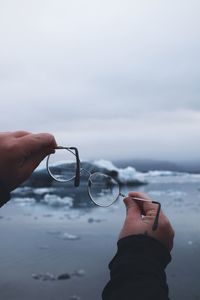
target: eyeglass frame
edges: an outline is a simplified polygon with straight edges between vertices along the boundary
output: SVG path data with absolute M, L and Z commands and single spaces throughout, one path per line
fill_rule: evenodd
M 53 149 L 58 150 L 60 149 L 67 150 L 73 154 L 76 158 L 76 165 L 75 176 L 64 182 L 70 181 L 74 179 L 74 185 L 75 187 L 79 187 L 80 183 L 80 176 L 81 170 L 85 171 L 89 176 L 88 181 L 88 193 L 90 198 L 95 205 L 102 207 L 107 207 L 111 206 L 114 202 L 116 202 L 119 197 L 120 196 L 124 198 L 128 196 L 121 193 L 120 190 L 120 185 L 112 176 L 102 173 L 98 172 L 92 173 L 85 169 L 80 167 L 81 163 L 79 157 L 79 153 L 77 148 L 75 147 L 69 147 L 57 146 L 57 147 Z M 90 177 L 95 174 L 99 174 L 97 173 L 108 176 L 115 180 L 119 187 L 119 193 L 115 200 L 110 204 L 106 206 L 97 204 L 93 199 L 89 191 L 89 187 Z M 152 226 L 152 230 L 155 231 L 158 227 L 159 217 L 161 208 L 161 204 L 158 202 L 150 199 L 146 199 L 137 197 L 131 197 L 131 199 L 138 201 L 148 202 L 159 205 L 158 206 L 158 207 L 153 225 Z M 49 176 L 58 182 L 62 182 L 55 177 L 54 177 L 49 168 L 49 159 L 52 154 L 51 154 L 47 156 L 46 166 Z
M 72 181 L 70 180 L 74 179 L 74 185 L 75 187 L 79 187 L 80 183 L 80 162 L 78 149 L 75 147 L 68 147 L 58 146 L 54 148 L 54 150 L 58 150 L 60 149 L 67 150 L 73 154 L 76 158 L 76 165 L 75 176 L 74 176 L 69 180 L 66 181 Z M 50 156 L 54 154 L 54 153 L 47 156 L 46 166 L 49 176 L 55 180 L 55 181 L 60 182 L 62 182 L 55 177 L 54 177 L 49 168 L 49 160 Z M 73 152 L 74 150 L 75 152 L 75 153 Z

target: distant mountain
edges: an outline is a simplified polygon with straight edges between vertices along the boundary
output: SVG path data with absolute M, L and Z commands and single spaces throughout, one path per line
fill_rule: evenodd
M 131 160 L 122 160 L 114 161 L 114 163 L 117 167 L 121 168 L 125 168 L 127 166 L 132 166 L 138 171 L 143 172 L 147 172 L 151 170 L 166 170 L 178 172 L 179 172 L 200 173 L 200 162 L 194 161 L 173 162 L 162 160 L 139 159 L 138 159 L 135 159 Z

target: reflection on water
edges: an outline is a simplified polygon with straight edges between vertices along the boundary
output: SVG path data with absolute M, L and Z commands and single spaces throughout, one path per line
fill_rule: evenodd
M 27 202 L 31 199 L 36 203 L 34 204 L 47 204 L 51 202 L 53 203 L 53 200 L 55 200 L 54 203 L 55 209 L 56 207 L 56 201 L 57 203 L 57 207 L 64 206 L 69 206 L 72 208 L 93 207 L 94 205 L 90 198 L 86 187 L 81 185 L 81 186 L 77 188 L 71 187 L 65 187 L 63 186 L 55 188 L 40 188 L 35 189 L 33 188 L 28 187 L 30 188 L 23 187 L 25 188 L 19 188 L 13 193 L 13 197 L 19 201 L 19 199 L 21 199 L 20 203 L 24 202 L 22 201 Z M 69 199 L 69 201 L 66 200 Z

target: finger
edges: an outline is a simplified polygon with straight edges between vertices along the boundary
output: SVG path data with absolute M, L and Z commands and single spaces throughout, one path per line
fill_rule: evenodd
M 16 131 L 11 133 L 13 137 L 18 138 L 31 134 L 30 132 L 24 131 Z
M 7 131 L 3 132 L 0 132 L 0 135 L 4 136 L 5 135 L 9 135 L 13 132 Z
M 142 208 L 144 215 L 151 216 L 156 216 L 157 211 L 158 209 L 158 205 L 154 203 L 150 202 L 153 201 L 147 194 L 139 192 L 130 192 L 129 195 L 130 196 L 134 198 L 140 198 L 146 200 L 148 200 L 143 202 L 138 200 L 134 200 L 140 205 L 140 208 L 142 205 Z M 149 203 L 148 201 L 149 199 Z
M 133 198 L 137 198 L 149 200 L 149 199 L 148 195 L 145 194 L 141 192 L 136 192 L 132 191 L 134 192 L 129 192 L 128 195 Z M 140 208 L 143 214 L 143 204 L 144 202 L 135 199 L 136 202 Z
M 126 210 L 127 216 L 130 216 L 134 218 L 140 218 L 141 216 L 141 211 L 139 207 L 135 201 L 130 197 L 126 197 L 124 200 L 124 203 L 126 207 Z
M 143 202 L 143 207 L 144 215 L 149 216 L 151 216 L 156 217 L 156 216 L 158 212 L 159 207 L 158 204 L 153 203 L 149 202 Z M 163 213 L 161 209 L 159 214 L 161 215 Z
M 136 198 L 140 198 L 148 200 L 151 200 L 149 196 L 147 194 L 140 192 L 136 192 L 132 191 L 134 192 L 129 192 L 128 194 L 129 196 L 134 198 L 135 197 Z
M 31 134 L 21 137 L 20 140 L 21 147 L 23 147 L 24 152 L 26 152 L 28 157 L 36 153 L 40 152 L 45 154 L 48 148 L 49 150 L 57 147 L 57 144 L 53 135 L 46 133 L 41 133 L 39 134 Z
M 2 137 L 9 138 L 9 139 L 12 138 L 18 138 L 24 136 L 28 134 L 30 134 L 30 132 L 24 131 L 18 131 L 10 132 L 12 131 L 9 131 L 5 132 L 1 132 L 0 134 Z
M 142 221 L 144 223 L 148 224 L 149 225 L 153 225 L 153 224 L 155 220 L 155 218 L 151 216 L 143 216 Z
M 43 153 L 36 153 L 36 154 L 31 156 L 30 158 L 25 161 L 23 165 L 23 169 L 26 174 L 31 174 L 38 166 L 45 157 L 53 153 L 55 151 L 53 150 L 48 151 L 50 150 L 47 151 Z

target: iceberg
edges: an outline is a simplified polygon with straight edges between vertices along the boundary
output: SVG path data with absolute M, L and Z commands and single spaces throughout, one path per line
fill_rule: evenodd
M 135 167 L 129 166 L 125 168 L 119 168 L 117 167 L 110 161 L 105 160 L 101 159 L 102 160 L 94 161 L 94 165 L 98 167 L 99 168 L 101 172 L 106 173 L 106 174 L 111 176 L 118 181 L 120 185 L 138 185 L 147 184 L 147 180 L 145 178 L 144 174 L 140 172 L 136 171 Z
M 144 173 L 138 172 L 135 168 L 131 166 L 127 166 L 126 168 L 119 168 L 114 165 L 111 161 L 102 159 L 93 162 L 85 161 L 81 162 L 81 167 L 87 171 L 92 173 L 96 172 L 100 172 L 109 175 L 119 182 L 120 185 L 140 185 L 147 184 L 146 176 L 144 176 Z M 35 189 L 34 194 L 41 195 L 47 192 L 45 188 L 50 189 L 53 193 L 53 188 L 57 188 L 62 186 L 66 186 L 66 183 L 59 182 L 59 183 L 55 182 L 49 175 L 46 168 L 40 168 L 35 170 L 31 177 L 22 185 L 25 187 L 31 187 Z M 85 181 L 88 177 L 87 172 L 81 171 L 81 179 Z

